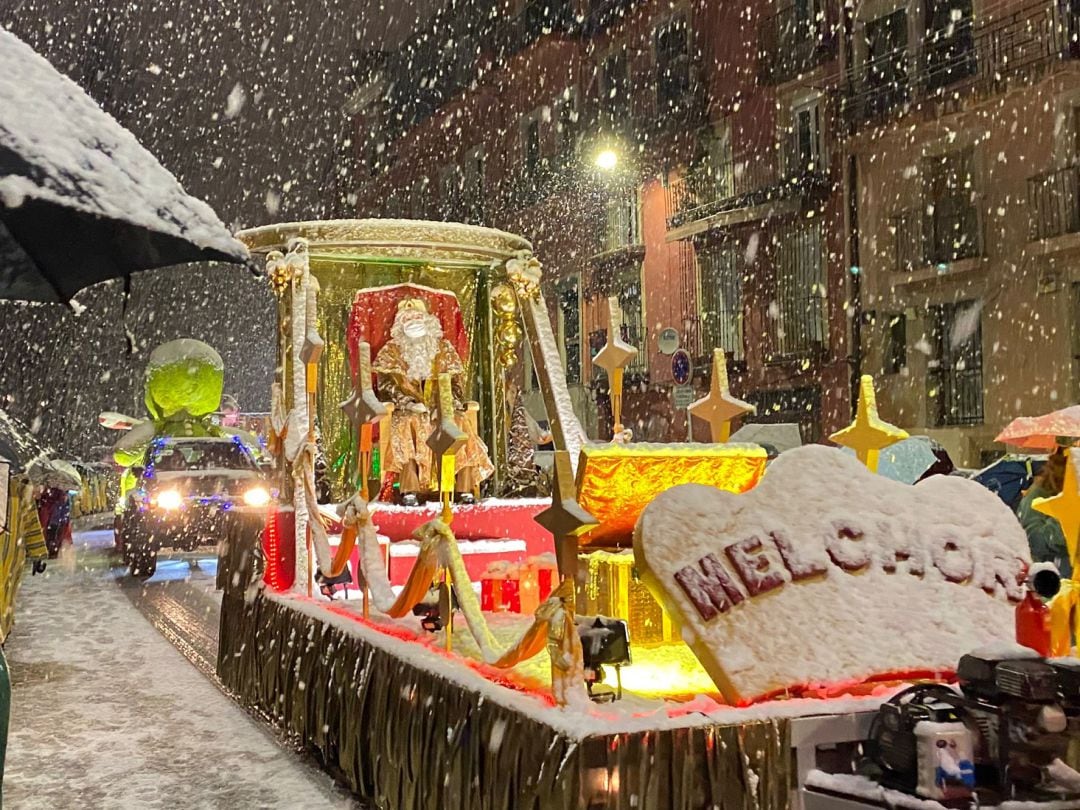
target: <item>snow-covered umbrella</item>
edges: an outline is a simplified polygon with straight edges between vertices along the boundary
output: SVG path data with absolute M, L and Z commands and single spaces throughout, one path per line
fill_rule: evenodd
M 1050 451 L 1061 444 L 1070 445 L 1080 439 L 1080 405 L 1074 405 L 1036 417 L 1016 417 L 994 440 L 1026 449 Z
M 0 409 L 0 460 L 10 463 L 12 472 L 21 472 L 37 461 L 48 457 L 50 450 L 37 439 L 29 428 Z
M 774 449 L 777 454 L 793 449 L 802 445 L 801 431 L 797 423 L 745 423 L 731 435 L 729 441 L 734 443 L 741 442 L 757 443 Z
M 8 31 L 0 28 L 0 298 L 67 303 L 79 290 L 110 278 L 128 278 L 132 272 L 205 259 L 243 263 L 249 255 L 208 205 L 187 194 L 173 175 L 125 129 L 72 81 L 53 68 L 48 61 Z
M 955 467 L 944 448 L 940 444 L 926 436 L 912 436 L 880 450 L 878 474 L 901 483 L 914 484 L 930 473 L 949 474 Z M 855 452 L 845 448 L 845 452 Z
M 76 468 L 68 462 L 58 459 L 38 459 L 27 468 L 27 475 L 31 482 L 46 487 L 51 487 L 59 489 L 79 489 L 82 485 L 82 477 Z

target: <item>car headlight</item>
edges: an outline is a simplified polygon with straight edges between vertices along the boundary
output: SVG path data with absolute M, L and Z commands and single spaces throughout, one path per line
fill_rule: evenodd
M 159 493 L 154 497 L 153 502 L 157 507 L 166 510 L 175 510 L 180 508 L 183 502 L 182 494 L 174 489 L 169 489 Z
M 270 494 L 267 489 L 261 486 L 254 486 L 243 493 L 243 500 L 246 505 L 254 507 L 262 507 L 268 505 L 270 501 Z

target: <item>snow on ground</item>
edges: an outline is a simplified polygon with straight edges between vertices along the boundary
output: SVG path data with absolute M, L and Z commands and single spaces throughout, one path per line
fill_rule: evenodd
M 75 547 L 50 564 L 45 576 L 26 577 L 18 600 L 16 626 L 5 647 L 13 680 L 12 717 L 3 795 L 11 808 L 189 807 L 194 808 L 334 808 L 355 806 L 353 800 L 333 785 L 331 778 L 280 745 L 271 734 L 195 670 L 139 613 L 115 582 L 108 558 L 100 549 L 104 533 L 76 534 Z

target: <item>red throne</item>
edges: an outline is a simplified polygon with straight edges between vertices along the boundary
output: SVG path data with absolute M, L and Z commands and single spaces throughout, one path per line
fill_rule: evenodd
M 419 298 L 427 304 L 429 312 L 437 317 L 442 325 L 444 338 L 451 342 L 461 358 L 467 362 L 469 355 L 469 343 L 458 300 L 453 292 L 435 289 L 411 283 L 361 290 L 355 296 L 346 332 L 346 343 L 353 377 L 357 375 L 359 343 L 366 341 L 371 347 L 371 356 L 373 360 L 390 337 L 390 330 L 397 312 L 397 306 L 400 301 L 410 298 Z

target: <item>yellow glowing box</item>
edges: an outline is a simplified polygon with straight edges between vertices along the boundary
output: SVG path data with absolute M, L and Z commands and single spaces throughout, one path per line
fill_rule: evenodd
M 632 531 L 641 512 L 658 494 L 674 486 L 691 483 L 713 486 L 734 493 L 742 493 L 752 488 L 760 479 L 765 469 L 767 456 L 765 450 L 757 445 L 684 443 L 680 444 L 635 443 L 627 445 L 590 445 L 582 448 L 577 475 L 578 500 L 582 507 L 599 521 L 599 525 L 579 539 L 580 547 L 622 548 L 632 546 Z

